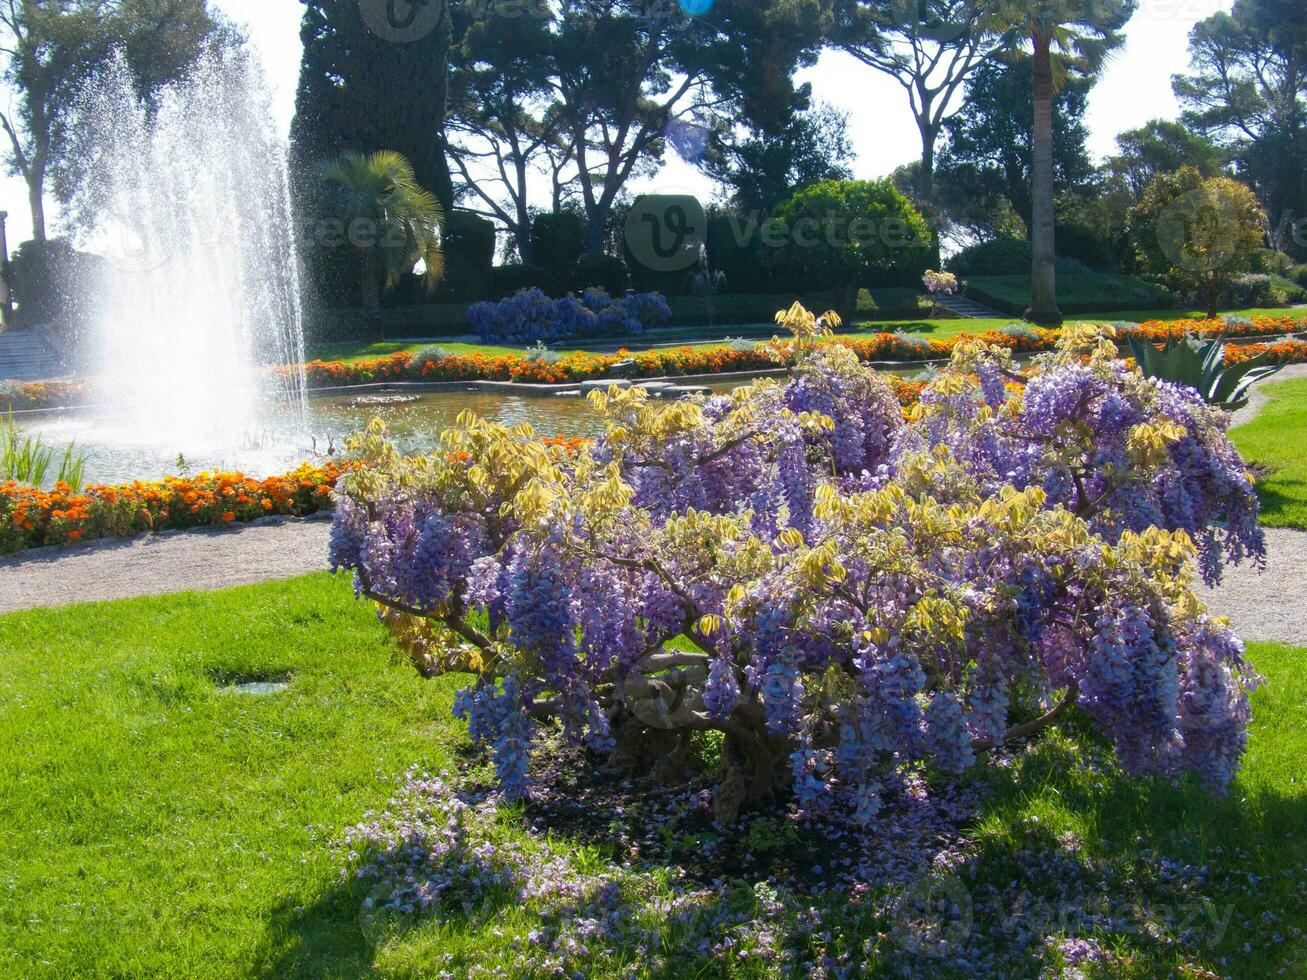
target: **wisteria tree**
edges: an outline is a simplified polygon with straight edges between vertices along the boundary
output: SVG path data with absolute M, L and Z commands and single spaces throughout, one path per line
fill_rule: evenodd
M 1236 635 L 1204 609 L 1190 588 L 1196 573 L 1215 581 L 1226 562 L 1264 559 L 1256 499 L 1221 415 L 1185 389 L 1145 380 L 1092 331 L 1067 330 L 1061 348 L 1018 373 L 999 350 L 965 346 L 907 416 L 885 384 L 842 347 L 820 343 L 825 323 L 797 306 L 786 315 L 797 365 L 786 384 L 767 382 L 698 401 L 654 404 L 639 389 L 593 396 L 609 423 L 607 435 L 582 451 L 541 443 L 526 425 L 508 429 L 465 415 L 430 457 L 403 458 L 377 422 L 352 445 L 363 465 L 341 481 L 331 564 L 352 571 L 420 672 L 473 674 L 456 705 L 477 741 L 489 744 L 504 793 L 523 795 L 538 725 L 555 723 L 603 764 L 665 782 L 680 777 L 695 732 L 723 734 L 723 769 L 713 804 L 720 821 L 774 792 L 791 792 L 808 808 L 843 805 L 872 820 L 882 791 L 913 766 L 961 772 L 1000 745 L 1035 735 L 1075 709 L 1109 735 L 1125 770 L 1174 777 L 1193 771 L 1215 790 L 1229 783 L 1243 751 L 1253 675 Z

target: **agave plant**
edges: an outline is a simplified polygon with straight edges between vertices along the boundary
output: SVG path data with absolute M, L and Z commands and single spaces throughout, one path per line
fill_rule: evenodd
M 1126 336 L 1135 360 L 1143 374 L 1147 377 L 1185 385 L 1196 389 L 1207 403 L 1232 412 L 1247 404 L 1250 385 L 1279 371 L 1282 365 L 1270 363 L 1269 351 L 1228 366 L 1224 361 L 1225 343 L 1219 339 L 1201 343 L 1189 339 L 1179 340 L 1172 338 L 1160 349 L 1148 340 L 1133 336 Z

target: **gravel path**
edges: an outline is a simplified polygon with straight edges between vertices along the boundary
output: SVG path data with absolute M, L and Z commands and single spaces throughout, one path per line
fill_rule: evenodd
M 329 520 L 272 518 L 258 524 L 232 528 L 183 531 L 119 541 L 98 541 L 76 549 L 39 549 L 18 557 L 0 559 L 0 613 L 29 608 L 191 590 L 209 590 L 294 576 L 326 568 Z M 1262 573 L 1248 567 L 1229 569 L 1217 590 L 1200 589 L 1200 595 L 1216 612 L 1229 617 L 1237 631 L 1248 641 L 1279 641 L 1307 647 L 1307 617 L 1301 599 L 1307 592 L 1307 532 L 1268 528 L 1269 571 Z
M 77 548 L 42 548 L 0 560 L 0 613 L 35 607 L 192 590 L 210 590 L 294 576 L 326 568 L 330 520 L 317 518 L 295 519 L 274 517 L 238 527 L 177 531 L 122 540 L 99 540 Z
M 238 527 L 173 532 L 125 540 L 98 541 L 75 549 L 40 549 L 0 560 L 0 613 L 35 607 L 191 590 L 207 590 L 290 577 L 325 568 L 330 522 L 323 517 L 306 519 L 271 518 Z M 1199 593 L 1216 612 L 1228 616 L 1241 635 L 1250 640 L 1276 640 L 1307 647 L 1307 616 L 1301 600 L 1307 593 L 1307 532 L 1268 528 L 1268 571 L 1263 574 L 1247 567 L 1228 570 L 1221 587 Z M 1250 420 L 1267 398 L 1255 389 L 1250 404 L 1236 415 L 1236 425 Z M 1307 365 L 1295 365 L 1276 375 L 1275 380 L 1307 376 Z
M 1268 561 L 1264 573 L 1245 565 L 1227 569 L 1220 586 L 1212 591 L 1200 586 L 1197 590 L 1199 596 L 1214 612 L 1229 618 L 1236 632 L 1247 641 L 1276 641 L 1307 648 L 1307 610 L 1302 601 L 1307 592 L 1307 532 L 1288 529 L 1267 528 Z

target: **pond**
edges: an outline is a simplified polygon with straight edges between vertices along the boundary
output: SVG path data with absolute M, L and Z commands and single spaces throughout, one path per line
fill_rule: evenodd
M 165 475 L 193 475 L 201 471 L 236 470 L 258 477 L 286 472 L 302 461 L 320 460 L 342 451 L 345 439 L 378 417 L 385 421 L 396 444 L 406 453 L 430 450 L 464 410 L 505 426 L 528 422 L 539 436 L 592 437 L 603 433 L 604 424 L 586 399 L 574 393 L 513 394 L 496 391 L 405 392 L 380 390 L 309 398 L 306 423 L 300 412 L 267 405 L 256 430 L 201 439 L 160 435 L 171 428 L 165 419 L 132 422 L 100 409 L 85 408 L 16 418 L 22 433 L 36 435 L 60 454 L 70 442 L 85 458 L 85 483 L 114 483 L 157 479 Z M 737 378 L 732 380 L 686 381 L 696 387 L 725 392 L 745 384 Z M 880 369 L 906 377 L 923 376 L 920 364 Z
M 86 457 L 85 482 L 112 483 L 198 473 L 203 470 L 238 470 L 260 477 L 289 470 L 302 460 L 314 460 L 340 451 L 347 436 L 363 428 L 374 417 L 384 418 L 397 442 L 406 451 L 419 451 L 435 446 L 440 434 L 466 409 L 505 426 L 528 422 L 542 436 L 593 436 L 601 433 L 604 425 L 585 399 L 574 395 L 521 396 L 488 392 L 468 391 L 413 394 L 376 394 L 312 398 L 309 403 L 309 422 L 307 428 L 275 409 L 267 413 L 259 429 L 233 439 L 217 438 L 183 445 L 149 434 L 131 435 L 114 418 L 85 411 L 72 411 L 19 422 L 19 428 L 62 450 L 71 441 Z M 717 383 L 714 388 L 727 391 L 739 383 Z

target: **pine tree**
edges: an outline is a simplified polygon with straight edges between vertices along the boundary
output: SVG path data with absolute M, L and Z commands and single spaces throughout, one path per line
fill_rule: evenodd
M 382 12 L 386 4 L 373 0 L 306 0 L 301 30 L 303 57 L 291 136 L 293 161 L 297 180 L 310 182 L 323 162 L 347 151 L 369 154 L 383 149 L 398 152 L 412 162 L 418 184 L 434 193 L 447 213 L 452 204 L 452 188 L 444 150 L 444 120 L 446 107 L 450 25 L 448 0 L 429 0 L 410 32 L 421 36 L 386 37 L 369 22 L 373 7 Z

